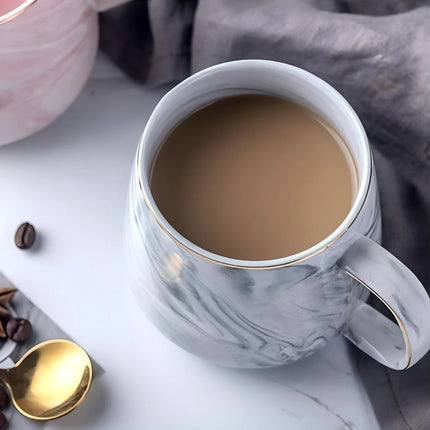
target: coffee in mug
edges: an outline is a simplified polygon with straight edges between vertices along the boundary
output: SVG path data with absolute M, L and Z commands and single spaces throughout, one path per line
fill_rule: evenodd
M 246 260 L 270 260 L 298 253 L 317 244 L 336 230 L 350 211 L 357 193 L 358 177 L 353 156 L 340 135 L 331 125 L 307 108 L 284 98 L 266 95 L 249 94 L 220 99 L 194 112 L 175 127 L 165 140 L 154 162 L 151 177 L 151 188 L 156 204 L 169 223 L 187 239 L 204 249 L 227 257 Z

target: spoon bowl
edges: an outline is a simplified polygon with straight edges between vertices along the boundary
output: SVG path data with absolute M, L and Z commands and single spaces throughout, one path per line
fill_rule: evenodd
M 91 361 L 86 352 L 78 345 L 70 341 L 61 339 L 56 339 L 40 343 L 29 350 L 17 363 L 13 368 L 0 370 L 0 379 L 9 389 L 12 401 L 19 412 L 30 418 L 38 420 L 48 420 L 60 417 L 70 412 L 83 401 L 90 387 L 92 379 L 92 366 Z

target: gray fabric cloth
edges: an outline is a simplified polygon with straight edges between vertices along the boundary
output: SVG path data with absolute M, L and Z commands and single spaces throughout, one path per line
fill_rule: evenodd
M 220 62 L 246 58 L 266 58 L 288 63 L 304 68 L 329 82 L 347 98 L 362 119 L 373 148 L 381 195 L 385 247 L 408 265 L 430 291 L 430 0 L 151 0 L 137 0 L 102 15 L 101 43 L 106 52 L 135 79 L 150 85 L 181 80 L 191 73 Z M 397 372 L 386 369 L 355 350 L 358 367 L 383 430 L 430 429 L 430 354 L 409 371 Z

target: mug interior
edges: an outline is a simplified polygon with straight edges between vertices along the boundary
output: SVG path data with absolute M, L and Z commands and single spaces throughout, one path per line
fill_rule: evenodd
M 161 227 L 178 243 L 197 255 L 216 263 L 237 267 L 260 268 L 277 267 L 303 260 L 326 248 L 346 231 L 359 213 L 365 199 L 370 180 L 371 159 L 370 150 L 365 132 L 359 118 L 346 100 L 332 87 L 324 81 L 312 74 L 294 66 L 267 60 L 241 60 L 221 64 L 208 68 L 191 76 L 176 86 L 163 97 L 154 110 L 147 124 L 139 144 L 137 159 L 137 174 L 145 203 Z M 241 94 L 262 94 L 283 97 L 310 109 L 334 127 L 343 138 L 353 155 L 356 164 L 358 176 L 358 191 L 350 212 L 336 230 L 319 243 L 299 253 L 272 260 L 239 260 L 212 253 L 190 242 L 170 225 L 156 206 L 150 190 L 150 174 L 153 161 L 161 145 L 175 126 L 190 114 L 208 104 L 220 99 Z

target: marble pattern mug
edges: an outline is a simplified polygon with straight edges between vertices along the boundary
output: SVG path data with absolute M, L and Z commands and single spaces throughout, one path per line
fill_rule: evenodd
M 417 362 L 430 349 L 430 300 L 425 290 L 413 273 L 381 246 L 381 220 L 376 176 L 369 144 L 360 120 L 345 99 L 332 87 L 312 74 L 293 66 L 265 60 L 243 60 L 216 65 L 193 75 L 175 87 L 159 102 L 147 124 L 139 144 L 131 178 L 126 221 L 126 241 L 136 297 L 148 316 L 165 335 L 187 350 L 223 365 L 241 367 L 263 367 L 281 365 L 301 359 L 327 344 L 334 337 L 343 335 L 370 356 L 387 366 L 396 369 L 405 369 Z M 355 158 L 358 169 L 359 189 L 351 210 L 339 227 L 321 242 L 303 252 L 275 260 L 261 261 L 237 260 L 214 254 L 198 247 L 179 234 L 166 220 L 158 209 L 151 194 L 149 179 L 152 162 L 162 142 L 175 125 L 195 110 L 222 97 L 249 93 L 269 94 L 287 98 L 312 110 L 331 124 L 343 137 Z M 394 316 L 391 320 L 365 303 L 370 293 L 376 294 Z
M 99 31 L 97 12 L 113 7 L 129 0 L 0 0 L 0 146 L 25 138 L 46 126 L 63 113 L 79 93 L 88 78 L 97 52 Z

